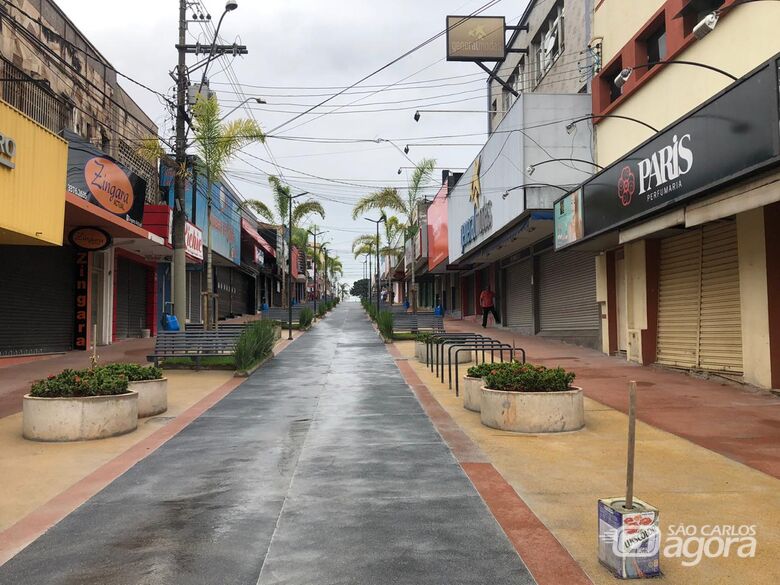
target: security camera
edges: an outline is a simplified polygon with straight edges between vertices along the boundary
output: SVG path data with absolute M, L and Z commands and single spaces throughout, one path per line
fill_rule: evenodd
M 714 30 L 719 18 L 717 12 L 712 12 L 706 16 L 694 27 L 693 32 L 697 39 L 702 39 Z

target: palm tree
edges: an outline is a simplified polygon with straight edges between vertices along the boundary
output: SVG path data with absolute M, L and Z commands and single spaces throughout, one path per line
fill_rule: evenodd
M 256 213 L 270 222 L 279 225 L 286 225 L 289 221 L 290 204 L 292 207 L 292 225 L 287 227 L 295 234 L 295 226 L 299 225 L 308 215 L 315 214 L 324 219 L 325 215 L 324 209 L 320 203 L 311 198 L 298 204 L 294 204 L 289 186 L 283 184 L 279 178 L 272 175 L 268 179 L 273 191 L 275 209 L 273 210 L 264 202 L 254 199 L 246 202 Z M 286 280 L 283 284 L 283 298 L 287 299 Z
M 386 257 L 397 260 L 403 253 L 403 246 L 396 246 L 396 239 L 399 233 L 405 233 L 406 227 L 396 216 L 391 216 L 386 218 L 384 225 L 384 243 L 380 242 L 379 253 L 380 257 Z M 364 234 L 353 239 L 352 249 L 356 259 L 360 255 L 371 253 L 373 254 L 376 246 L 376 235 Z M 386 212 L 382 209 L 382 214 L 386 216 Z
M 214 181 L 220 181 L 229 162 L 237 152 L 254 142 L 264 142 L 265 137 L 261 128 L 254 120 L 242 119 L 235 119 L 225 123 L 220 116 L 220 109 L 216 96 L 205 98 L 200 94 L 193 107 L 193 127 L 194 147 L 199 159 L 195 166 L 207 177 L 207 229 L 208 233 L 207 272 L 207 288 L 208 306 L 204 320 L 206 328 L 210 328 L 214 317 L 212 313 L 213 280 L 212 261 L 211 220 L 212 190 Z
M 417 215 L 417 209 L 421 196 L 422 189 L 427 186 L 435 167 L 435 159 L 423 159 L 415 168 L 409 181 L 405 198 L 399 194 L 396 188 L 387 187 L 363 197 L 358 201 L 353 209 L 353 219 L 356 219 L 368 211 L 389 209 L 400 214 L 405 228 L 405 240 L 413 240 L 419 229 L 419 223 Z M 415 313 L 417 304 L 415 278 L 415 255 L 412 253 L 411 274 L 412 308 Z

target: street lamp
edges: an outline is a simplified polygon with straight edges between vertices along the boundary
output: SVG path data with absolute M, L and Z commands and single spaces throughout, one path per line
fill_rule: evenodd
M 209 55 L 204 66 L 201 80 L 199 85 L 198 92 L 202 91 L 202 88 L 205 82 L 208 67 L 214 55 L 219 36 L 219 31 L 223 20 L 226 14 L 237 9 L 238 5 L 237 1 L 233 0 L 228 0 L 225 5 L 225 9 L 219 19 L 218 24 L 215 30 L 214 39 L 211 45 Z
M 224 120 L 231 114 L 237 110 L 250 101 L 254 101 L 258 104 L 265 104 L 267 103 L 263 98 L 259 97 L 249 97 L 244 100 L 239 104 L 233 108 L 224 115 L 219 119 L 220 122 Z
M 377 307 L 377 313 L 380 309 L 380 289 L 379 278 L 380 272 L 379 261 L 380 257 L 379 250 L 379 223 L 386 222 L 387 218 L 383 212 L 379 219 L 375 220 L 368 218 L 363 218 L 369 221 L 376 224 L 376 277 L 377 295 L 376 299 Z
M 288 300 L 288 340 L 292 340 L 292 293 L 291 289 L 292 283 L 291 279 L 292 265 L 292 211 L 294 200 L 310 193 L 306 192 L 303 192 L 297 195 L 290 196 L 289 205 L 288 241 L 288 257 L 287 294 Z
M 702 39 L 715 29 L 720 17 L 727 12 L 741 5 L 759 1 L 767 1 L 765 0 L 738 0 L 729 6 L 720 8 L 709 13 L 702 18 L 693 29 L 693 33 L 697 39 Z M 679 16 L 684 13 L 685 9 L 678 15 Z
M 415 122 L 419 122 L 421 117 L 421 113 L 425 112 L 426 113 L 478 113 L 482 114 L 487 113 L 497 113 L 501 110 L 439 110 L 421 109 L 416 111 L 413 117 Z
M 314 312 L 316 316 L 317 310 L 318 289 L 317 278 L 317 236 L 322 235 L 326 233 L 325 231 L 319 232 L 313 232 L 309 229 L 306 231 L 313 236 L 314 240 L 314 252 L 315 256 L 313 264 L 314 264 Z
M 652 67 L 656 65 L 679 64 L 687 65 L 701 68 L 713 71 L 727 77 L 733 81 L 737 81 L 737 77 L 719 68 L 706 64 L 692 61 L 682 60 L 658 60 L 635 66 L 622 69 L 620 73 L 615 77 L 614 82 L 615 87 L 619 89 L 623 87 L 630 78 L 634 70 L 639 69 Z
M 592 161 L 582 159 L 574 158 L 553 158 L 529 165 L 526 169 L 526 173 L 529 177 L 533 175 L 537 166 L 539 166 L 550 163 L 555 162 L 569 161 L 574 162 L 578 162 L 592 165 L 602 171 L 604 167 L 603 167 Z
M 559 189 L 564 192 L 568 193 L 571 189 L 556 185 L 545 183 L 527 183 L 510 188 L 506 190 L 502 196 L 502 199 L 506 199 L 509 195 L 511 191 L 520 189 L 524 189 L 528 187 L 549 187 Z
M 659 130 L 643 121 L 638 119 L 627 116 L 611 114 L 607 114 L 603 115 L 589 115 L 570 121 L 566 126 L 566 130 L 569 135 L 573 134 L 576 128 L 576 123 L 587 120 L 592 120 L 606 118 L 613 118 L 631 121 L 646 127 L 656 133 L 660 131 Z

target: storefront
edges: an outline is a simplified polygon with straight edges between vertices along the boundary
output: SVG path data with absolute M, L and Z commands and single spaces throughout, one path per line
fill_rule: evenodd
M 598 297 L 603 321 L 602 350 L 612 354 L 625 354 L 629 360 L 728 376 L 767 388 L 780 386 L 780 330 L 776 329 L 780 287 L 776 253 L 780 198 L 780 133 L 778 129 L 778 58 L 774 58 L 658 133 L 556 203 L 556 246 L 559 254 L 584 249 L 600 252 L 597 264 Z
M 542 335 L 598 348 L 600 337 L 600 321 L 596 296 L 595 253 L 555 254 L 553 250 L 553 201 L 570 185 L 575 185 L 591 172 L 589 165 L 569 163 L 571 159 L 591 160 L 591 147 L 589 136 L 567 133 L 565 122 L 554 123 L 550 121 L 588 115 L 591 103 L 588 95 L 548 95 L 524 94 L 515 102 L 479 155 L 450 192 L 448 198 L 449 271 L 459 275 L 458 307 L 465 318 L 481 319 L 480 292 L 489 286 L 495 292 L 502 325 L 527 335 Z M 537 165 L 531 172 L 520 170 Z M 549 160 L 561 157 L 561 162 Z
M 0 279 L 0 356 L 64 351 L 74 348 L 76 277 L 76 250 L 67 243 L 63 247 L 63 228 L 65 209 L 64 196 L 68 152 L 66 141 L 45 129 L 4 102 L 0 101 L 0 265 L 2 272 Z

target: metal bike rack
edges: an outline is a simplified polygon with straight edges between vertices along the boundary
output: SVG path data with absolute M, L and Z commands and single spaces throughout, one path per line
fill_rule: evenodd
M 510 345 L 491 338 L 484 338 L 474 342 L 468 341 L 449 345 L 448 350 L 448 387 L 452 389 L 452 375 L 453 357 L 455 368 L 457 385 L 458 368 L 459 364 L 458 357 L 461 351 L 474 351 L 477 357 L 476 364 L 480 363 L 478 356 L 481 349 L 482 355 L 482 363 L 487 362 L 485 354 L 488 349 L 490 352 L 490 362 L 495 363 L 496 352 L 499 352 L 500 361 L 504 363 L 504 352 L 506 351 L 509 355 L 510 360 L 514 358 L 514 353 L 513 349 Z M 443 382 L 443 367 L 441 381 Z
M 504 349 L 508 350 L 510 361 L 515 359 L 515 353 L 518 352 L 522 354 L 522 363 L 526 363 L 526 357 L 525 350 L 522 348 L 510 346 L 509 344 L 494 340 L 496 345 L 491 346 L 491 363 L 495 363 L 493 356 L 493 352 L 497 348 L 501 348 L 500 354 L 501 362 L 504 362 L 503 357 L 503 353 Z M 472 348 L 466 345 L 461 346 L 451 346 L 449 351 L 451 351 L 453 347 L 458 347 L 455 351 L 455 391 L 456 397 L 459 396 L 459 362 L 457 358 L 458 354 L 461 350 L 472 350 Z M 449 371 L 448 376 L 449 388 L 452 389 L 451 374 Z M 450 359 L 449 369 L 451 370 L 452 360 Z M 485 363 L 484 358 L 482 363 Z
M 442 375 L 443 377 L 444 353 L 444 345 L 449 341 L 470 339 L 477 338 L 483 338 L 484 336 L 472 333 L 454 333 L 444 334 L 433 335 L 431 340 L 426 343 L 431 346 L 431 352 L 426 346 L 426 363 L 433 373 L 435 363 L 435 375 L 439 378 L 439 348 L 441 348 L 441 355 Z

